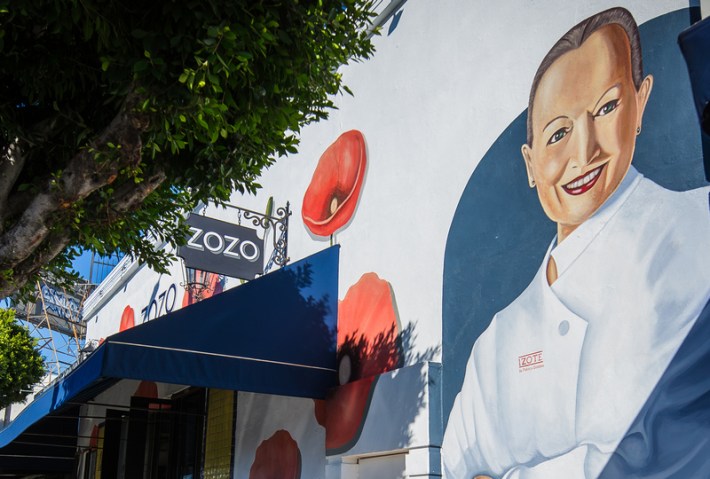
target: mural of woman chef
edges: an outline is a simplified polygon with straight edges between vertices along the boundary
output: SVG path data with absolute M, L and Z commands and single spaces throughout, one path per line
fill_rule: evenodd
M 508 307 L 496 314 L 487 330 L 476 340 L 467 365 L 463 386 L 455 401 L 445 433 L 442 450 L 446 478 L 469 479 L 476 477 L 515 478 L 598 477 L 710 297 L 710 218 L 707 189 L 673 193 L 645 178 L 631 165 L 637 136 L 642 132 L 644 110 L 654 85 L 652 76 L 643 76 L 638 28 L 630 12 L 617 7 L 592 16 L 571 29 L 549 50 L 534 78 L 529 101 L 526 144 L 521 147 L 530 187 L 535 188 L 546 215 L 558 225 L 557 232 L 532 283 Z

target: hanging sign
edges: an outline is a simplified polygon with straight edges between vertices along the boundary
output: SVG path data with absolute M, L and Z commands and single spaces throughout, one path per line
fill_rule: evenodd
M 209 217 L 192 214 L 188 217 L 187 221 L 190 231 L 185 245 L 178 248 L 177 254 L 183 259 L 187 268 L 192 268 L 242 279 L 253 279 L 259 274 L 263 274 L 264 241 L 257 236 L 256 230 L 218 220 Z

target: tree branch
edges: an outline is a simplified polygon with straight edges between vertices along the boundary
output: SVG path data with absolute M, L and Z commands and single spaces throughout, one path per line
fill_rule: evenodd
M 14 218 L 21 214 L 29 205 L 36 195 L 36 191 L 28 189 L 20 192 L 16 191 L 6 199 L 6 203 L 2 206 L 0 219 L 3 222 L 8 219 Z M 40 182 L 44 185 L 48 180 Z
M 58 232 L 50 233 L 32 255 L 17 265 L 13 271 L 13 278 L 11 282 L 0 281 L 0 299 L 7 296 L 23 286 L 44 266 L 58 255 L 71 242 L 71 234 L 69 228 Z M 118 188 L 111 202 L 107 216 L 97 223 L 103 224 L 110 223 L 126 213 L 141 205 L 148 195 L 157 189 L 166 178 L 165 172 L 161 169 L 154 172 L 151 176 L 141 183 L 128 182 Z
M 71 234 L 69 229 L 66 228 L 55 232 L 48 235 L 42 245 L 38 248 L 36 248 L 34 254 L 16 266 L 13 270 L 13 276 L 9 281 L 4 279 L 0 281 L 0 298 L 5 298 L 24 286 L 40 269 L 59 254 L 66 247 L 70 240 Z
M 5 206 L 7 205 L 9 195 L 23 168 L 25 161 L 24 155 L 22 155 L 17 141 L 13 141 L 6 147 L 4 152 L 0 155 L 0 218 L 5 218 Z M 3 229 L 3 225 L 0 221 L 0 233 Z
M 31 201 L 15 223 L 0 236 L 0 270 L 13 269 L 28 258 L 42 245 L 56 221 L 57 213 L 69 207 L 74 203 L 85 198 L 98 189 L 112 182 L 123 168 L 140 163 L 142 146 L 141 135 L 148 127 L 148 118 L 147 114 L 137 112 L 135 107 L 140 99 L 136 93 L 129 93 L 120 111 L 98 137 L 91 143 L 89 148 L 83 149 L 72 158 L 58 179 L 48 180 L 43 191 L 37 194 Z M 98 162 L 94 157 L 94 151 L 107 151 L 109 142 L 122 147 L 115 150 L 117 157 L 114 161 Z
M 116 215 L 108 220 L 112 220 L 117 216 L 133 209 L 142 204 L 144 200 L 164 182 L 166 178 L 166 174 L 164 170 L 160 169 L 156 169 L 152 175 L 140 183 L 127 182 L 117 188 L 111 202 L 110 209 Z

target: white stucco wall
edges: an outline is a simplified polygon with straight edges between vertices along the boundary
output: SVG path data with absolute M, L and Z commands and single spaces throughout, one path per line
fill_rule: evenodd
M 338 110 L 331 113 L 330 120 L 311 125 L 302 131 L 300 154 L 281 159 L 264 174 L 260 182 L 264 187 L 257 196 L 234 196 L 233 203 L 262 211 L 269 196 L 274 196 L 277 206 L 290 201 L 294 212 L 289 233 L 289 255 L 296 260 L 328 246 L 327 240 L 315 239 L 308 233 L 300 217 L 302 199 L 320 155 L 342 132 L 356 128 L 364 134 L 368 150 L 368 169 L 358 207 L 349 226 L 334 237 L 341 246 L 340 299 L 363 273 L 373 271 L 392 284 L 403 327 L 415 324 L 415 355 L 437 347 L 441 342 L 441 324 L 443 260 L 449 226 L 463 189 L 476 165 L 496 138 L 527 106 L 530 83 L 540 61 L 552 44 L 575 23 L 597 12 L 621 4 L 629 9 L 640 24 L 666 12 L 688 7 L 688 2 L 673 0 L 620 2 L 610 1 L 571 2 L 560 0 L 536 1 L 506 0 L 493 3 L 456 0 L 437 1 L 411 0 L 403 5 L 398 25 L 388 36 L 391 19 L 375 42 L 377 51 L 372 59 L 343 69 L 345 81 L 356 95 L 337 98 Z
M 331 112 L 330 120 L 307 126 L 301 133 L 300 153 L 279 159 L 260 179 L 263 189 L 256 195 L 235 195 L 231 203 L 261 212 L 272 195 L 278 208 L 290 201 L 293 212 L 289 233 L 289 255 L 294 261 L 326 248 L 330 240 L 311 236 L 301 220 L 302 199 L 321 154 L 341 133 L 356 128 L 365 135 L 368 153 L 368 169 L 357 209 L 349 225 L 333 238 L 342 246 L 339 282 L 340 300 L 365 272 L 374 272 L 392 284 L 403 329 L 413 324 L 415 335 L 410 355 L 441 361 L 442 326 L 441 321 L 444 254 L 448 232 L 459 198 L 478 162 L 504 129 L 526 108 L 531 80 L 541 59 L 557 39 L 578 21 L 607 8 L 622 5 L 630 10 L 639 24 L 665 13 L 690 6 L 686 0 L 625 1 L 503 0 L 494 3 L 458 0 L 408 0 L 399 12 L 397 26 L 390 33 L 391 19 L 375 42 L 378 51 L 371 60 L 343 68 L 344 79 L 356 95 L 337 97 L 338 110 Z M 130 283 L 114 292 L 101 310 L 89 316 L 89 337 L 98 339 L 117 331 L 123 307 L 129 303 L 136 311 L 136 325 L 141 322 L 140 310 L 148 305 L 154 292 L 160 293 L 175 284 L 177 288 L 176 307 L 182 299 L 180 266 L 174 266 L 172 277 L 161 277 L 143 268 L 132 274 Z M 273 413 L 269 428 L 279 429 L 282 414 L 287 412 L 283 401 L 272 400 L 273 411 L 261 411 L 265 418 Z M 229 221 L 236 220 L 231 210 L 210 209 L 208 215 Z M 364 431 L 364 442 L 376 437 L 376 429 Z M 363 446 L 352 454 L 377 452 Z M 428 418 L 411 423 L 420 429 Z M 707 15 L 707 1 L 702 1 L 703 13 Z M 441 439 L 432 439 L 430 445 L 438 446 Z

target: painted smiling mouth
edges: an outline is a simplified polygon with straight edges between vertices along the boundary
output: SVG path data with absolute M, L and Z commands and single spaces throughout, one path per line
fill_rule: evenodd
M 583 194 L 594 186 L 598 179 L 601 172 L 605 165 L 605 164 L 585 174 L 562 186 L 562 187 L 568 194 L 575 195 Z

